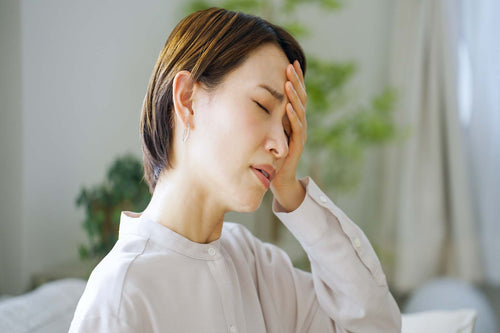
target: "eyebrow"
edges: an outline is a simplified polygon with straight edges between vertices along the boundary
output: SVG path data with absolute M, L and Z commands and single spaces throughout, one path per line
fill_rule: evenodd
M 276 90 L 264 84 L 260 84 L 259 87 L 266 89 L 271 95 L 281 102 L 284 98 L 284 95 L 279 92 Z

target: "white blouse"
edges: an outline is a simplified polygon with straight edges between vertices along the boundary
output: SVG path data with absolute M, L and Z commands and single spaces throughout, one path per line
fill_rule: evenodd
M 224 222 L 221 238 L 207 244 L 196 243 L 159 224 L 141 217 L 140 213 L 122 212 L 117 243 L 104 259 L 94 269 L 76 309 L 69 332 L 285 332 L 401 332 L 401 313 L 389 289 L 379 261 L 371 245 L 362 230 L 354 223 L 323 193 L 309 176 L 299 180 L 306 191 L 305 199 L 296 210 L 286 213 L 274 198 L 272 210 L 302 245 L 311 262 L 311 273 L 294 268 L 286 253 L 274 245 L 262 242 L 240 224 Z

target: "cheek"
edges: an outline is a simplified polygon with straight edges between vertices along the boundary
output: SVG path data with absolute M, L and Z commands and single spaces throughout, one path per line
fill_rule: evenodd
M 217 136 L 220 140 L 224 140 L 229 143 L 236 143 L 243 144 L 245 143 L 250 146 L 262 135 L 264 128 L 263 116 L 258 112 L 261 110 L 255 110 L 246 106 L 243 107 L 237 103 L 233 105 L 228 105 L 217 114 L 217 118 L 213 120 L 212 128 L 217 128 L 218 132 Z
M 203 159 L 198 159 L 199 163 L 218 165 L 223 168 L 226 169 L 251 163 L 264 136 L 265 128 L 264 118 L 260 111 L 249 108 L 242 108 L 241 105 L 229 103 L 225 104 L 220 103 L 206 108 L 200 118 L 201 132 L 198 140 L 198 145 L 196 154 Z
M 248 148 L 249 136 L 255 126 L 255 122 L 236 113 L 238 110 L 220 106 L 216 109 L 212 109 L 209 116 L 202 120 L 204 125 L 199 141 L 198 153 L 204 157 L 203 163 L 208 163 L 212 165 L 217 165 L 226 171 L 242 162 L 247 162 L 249 158 L 248 153 Z M 246 157 L 247 161 L 243 161 Z
M 238 137 L 238 141 L 245 147 L 247 156 L 250 154 L 253 155 L 246 158 L 255 158 L 259 155 L 259 150 L 265 136 L 266 128 L 266 124 L 263 117 L 257 112 L 250 110 L 250 112 L 246 117 L 242 117 L 240 124 L 240 128 L 238 128 L 235 135 Z

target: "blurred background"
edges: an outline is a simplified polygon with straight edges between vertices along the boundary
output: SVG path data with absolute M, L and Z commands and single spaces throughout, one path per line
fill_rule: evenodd
M 481 322 L 494 327 L 500 315 L 500 102 L 500 4 L 497 0 L 425 1 L 408 0 L 222 1 L 68 1 L 56 0 L 36 1 L 0 0 L 0 8 L 0 266 L 0 299 L 21 295 L 49 281 L 70 277 L 85 278 L 115 240 L 120 210 L 142 211 L 148 198 L 141 183 L 139 121 L 142 102 L 155 61 L 174 25 L 191 10 L 213 5 L 254 13 L 286 27 L 298 38 L 308 57 L 308 145 L 301 161 L 299 177 L 310 175 L 340 208 L 366 233 L 381 261 L 391 290 L 403 311 L 431 308 L 473 307 L 480 310 Z M 272 214 L 270 191 L 257 212 L 250 214 L 228 213 L 225 220 L 242 223 L 262 240 L 275 243 L 286 250 L 298 268 L 309 270 L 307 257 L 293 237 Z

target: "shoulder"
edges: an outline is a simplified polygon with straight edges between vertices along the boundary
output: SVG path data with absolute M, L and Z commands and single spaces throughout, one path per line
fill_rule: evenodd
M 224 247 L 231 246 L 237 246 L 247 248 L 253 248 L 257 245 L 262 244 L 261 240 L 257 238 L 254 234 L 243 225 L 239 223 L 229 222 L 224 222 L 223 227 L 221 238 L 221 242 Z
M 236 237 L 241 238 L 250 238 L 254 237 L 252 233 L 242 224 L 238 223 L 225 221 L 223 224 L 223 228 L 222 235 L 221 239 L 228 238 L 232 238 Z
M 85 289 L 76 308 L 75 317 L 96 317 L 105 313 L 108 315 L 119 317 L 123 307 L 124 299 L 124 291 L 130 269 L 141 255 L 146 247 L 147 243 L 147 239 L 118 240 L 113 248 L 99 263 L 93 270 L 89 278 Z
M 221 245 L 234 260 L 239 260 L 243 259 L 249 263 L 254 261 L 256 242 L 260 242 L 245 226 L 239 223 L 229 222 L 224 222 L 223 227 L 222 234 L 220 239 Z
M 228 222 L 224 222 L 224 226 L 222 236 L 221 238 L 223 247 L 233 256 L 234 253 L 241 255 L 244 255 L 247 261 L 267 263 L 272 262 L 285 262 L 288 264 L 290 261 L 288 254 L 280 247 L 274 244 L 262 241 L 243 225 L 238 223 Z

